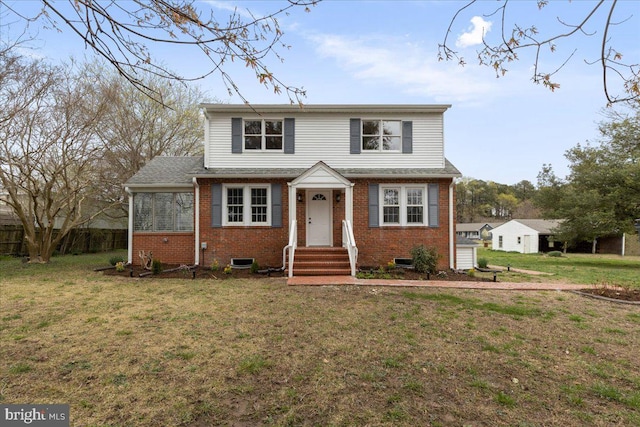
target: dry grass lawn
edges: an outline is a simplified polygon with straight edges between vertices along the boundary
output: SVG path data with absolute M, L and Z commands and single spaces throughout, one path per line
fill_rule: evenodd
M 345 426 L 349 425 L 444 426 L 640 425 L 640 307 L 593 300 L 570 293 L 338 287 L 287 288 L 284 279 L 234 280 L 125 279 L 105 276 L 84 267 L 51 273 L 39 267 L 36 272 L 0 276 L 0 403 L 70 403 L 73 426 L 239 426 L 274 425 Z

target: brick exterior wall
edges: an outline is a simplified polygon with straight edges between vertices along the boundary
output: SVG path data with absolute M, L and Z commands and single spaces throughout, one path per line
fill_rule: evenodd
M 144 250 L 145 252 L 152 251 L 154 260 L 155 258 L 166 264 L 182 264 L 193 265 L 194 261 L 194 254 L 195 236 L 193 232 L 187 233 L 178 232 L 164 233 L 137 232 L 133 234 L 133 246 L 132 261 L 134 265 L 140 263 L 139 251 Z
M 385 265 L 395 257 L 409 258 L 412 247 L 422 244 L 428 247 L 435 247 L 439 255 L 438 269 L 445 270 L 449 269 L 449 186 L 451 179 L 407 180 L 354 179 L 353 225 L 355 238 L 359 251 L 358 266 L 376 266 Z M 206 242 L 208 247 L 201 255 L 200 265 L 210 266 L 215 258 L 221 266 L 228 264 L 232 258 L 254 258 L 261 266 L 280 267 L 282 263 L 282 249 L 288 244 L 288 189 L 287 180 L 270 180 L 282 185 L 282 227 L 252 227 L 238 226 L 215 228 L 211 226 L 211 184 L 226 182 L 218 179 L 199 179 L 200 191 L 200 242 Z M 439 227 L 368 227 L 368 183 L 386 184 L 435 183 L 439 183 Z M 195 237 L 193 233 L 133 233 L 133 261 L 137 262 L 138 250 L 152 250 L 155 257 L 165 263 L 180 264 L 193 264 Z M 333 246 L 342 246 L 342 222 L 344 215 L 345 193 L 339 190 L 333 190 Z M 306 204 L 296 202 L 298 225 L 298 245 L 304 246 L 306 239 L 305 210 Z M 266 183 L 262 180 L 234 179 L 232 183 Z M 341 202 L 335 202 L 335 196 L 341 193 Z M 305 197 L 305 190 L 299 190 Z

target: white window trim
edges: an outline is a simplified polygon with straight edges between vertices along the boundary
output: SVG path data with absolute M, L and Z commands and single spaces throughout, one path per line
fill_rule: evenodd
M 402 141 L 403 121 L 399 119 L 392 119 L 362 118 L 361 120 L 360 139 L 361 153 L 402 153 Z M 397 135 L 390 135 L 394 137 L 399 137 L 400 140 L 399 149 L 395 150 L 386 150 L 383 148 L 382 137 L 384 135 L 380 135 L 379 148 L 377 149 L 364 149 L 364 138 L 372 135 L 364 135 L 364 121 L 375 121 L 380 122 L 380 127 L 382 130 L 382 122 L 386 121 L 391 122 L 399 122 L 400 126 L 400 133 Z
M 262 153 L 280 153 L 284 152 L 284 118 L 243 118 L 242 125 L 243 136 L 242 139 L 242 144 L 243 152 L 249 153 L 253 152 Z M 265 122 L 267 121 L 280 121 L 282 124 L 282 133 L 279 135 L 282 139 L 282 145 L 281 149 L 266 149 L 266 129 Z M 257 134 L 245 135 L 245 121 L 261 121 L 261 149 L 247 149 L 245 146 L 245 140 L 246 136 L 257 136 Z M 268 135 L 271 136 L 279 136 L 277 135 Z
M 271 188 L 271 184 L 250 183 L 252 184 L 236 184 L 231 183 L 222 185 L 222 204 L 223 226 L 271 226 L 272 221 L 271 214 L 272 209 Z M 227 196 L 227 190 L 231 188 L 243 188 L 243 222 L 232 222 L 228 221 Z M 251 189 L 256 189 L 254 188 L 267 189 L 267 222 L 252 222 L 251 201 Z
M 428 227 L 428 185 L 410 184 L 399 184 L 395 185 L 391 184 L 387 185 L 379 185 L 379 209 L 380 227 Z M 423 219 L 422 223 L 407 223 L 407 189 L 421 189 L 423 193 L 423 201 L 422 205 L 423 209 Z M 384 193 L 385 189 L 395 189 L 399 190 L 400 214 L 400 223 L 384 223 Z

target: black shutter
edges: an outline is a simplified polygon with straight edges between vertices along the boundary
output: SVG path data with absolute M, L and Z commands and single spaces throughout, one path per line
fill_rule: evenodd
M 439 227 L 439 184 L 428 184 L 428 225 L 431 227 Z
M 295 154 L 295 118 L 284 118 L 284 154 Z
M 211 217 L 212 221 L 211 226 L 215 228 L 222 227 L 222 185 L 219 183 L 215 183 L 211 185 Z
M 282 185 L 279 183 L 275 183 L 271 185 L 271 223 L 272 227 L 277 228 L 282 228 Z
M 402 153 L 411 154 L 412 152 L 412 121 L 402 121 Z
M 232 148 L 231 153 L 242 153 L 243 149 L 243 123 L 242 118 L 232 118 L 231 121 L 232 121 L 231 125 L 232 131 Z
M 351 118 L 350 121 L 350 154 L 361 154 L 361 146 L 362 142 L 361 133 L 361 120 L 357 118 Z
M 379 184 L 369 184 L 368 189 L 369 196 L 368 205 L 369 213 L 368 211 L 369 219 L 369 227 L 379 227 Z

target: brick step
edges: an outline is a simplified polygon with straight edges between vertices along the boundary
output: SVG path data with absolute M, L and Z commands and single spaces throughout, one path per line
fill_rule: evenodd
M 294 265 L 294 276 L 315 276 L 338 275 L 351 275 L 350 264 L 347 249 L 339 247 L 300 247 L 296 249 Z
M 350 276 L 351 272 L 350 268 L 341 268 L 327 269 L 329 268 L 315 269 L 311 268 L 307 269 L 301 269 L 294 266 L 294 276 L 329 276 L 333 275 Z

